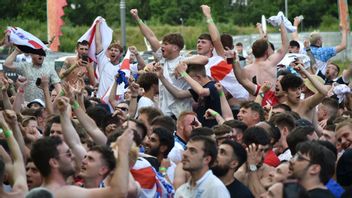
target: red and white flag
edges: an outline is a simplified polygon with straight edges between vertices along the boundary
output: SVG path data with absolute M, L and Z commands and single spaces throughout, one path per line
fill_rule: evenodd
M 127 50 L 126 54 L 123 60 L 119 65 L 117 68 L 118 68 L 125 73 L 125 78 L 129 78 L 131 73 L 130 68 L 130 57 L 131 53 L 130 50 Z M 115 93 L 115 100 L 120 101 L 124 100 L 124 94 L 126 90 L 125 88 L 125 84 L 123 81 L 122 83 L 118 85 L 116 90 Z M 105 104 L 108 104 L 110 109 L 113 113 L 113 108 L 110 103 L 109 98 L 111 91 L 113 91 L 112 89 L 113 83 L 108 89 L 105 94 L 101 97 L 101 102 Z
M 107 49 L 112 41 L 112 37 L 113 31 L 107 24 L 105 20 L 105 19 L 100 16 L 98 16 L 94 21 L 92 25 L 88 30 L 78 41 L 78 42 L 82 42 L 84 40 L 88 41 L 90 45 L 88 52 L 89 57 L 92 61 L 97 62 L 96 55 L 95 35 L 96 33 L 96 23 L 98 20 L 102 21 L 100 25 L 100 31 L 102 40 L 103 52 L 104 54 Z M 96 67 L 95 75 L 97 79 L 98 81 L 99 79 L 99 67 Z
M 234 98 L 239 99 L 248 99 L 249 95 L 249 94 L 245 88 L 238 82 L 234 74 L 233 69 L 231 64 L 227 64 L 226 60 L 225 60 L 220 56 L 214 55 L 213 57 L 209 58 L 208 62 L 205 66 L 207 75 L 220 82 L 220 83 Z
M 27 53 L 38 54 L 44 56 L 46 55 L 45 51 L 48 50 L 47 46 L 39 39 L 30 33 L 25 31 L 22 29 L 18 27 L 8 27 L 6 31 L 10 33 L 9 36 L 9 42 L 12 43 L 18 47 L 22 52 Z

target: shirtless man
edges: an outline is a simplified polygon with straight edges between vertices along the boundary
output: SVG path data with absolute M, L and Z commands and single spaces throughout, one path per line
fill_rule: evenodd
M 65 80 L 67 82 L 72 85 L 75 84 L 78 79 L 78 77 L 81 77 L 86 73 L 88 76 L 90 84 L 94 86 L 95 85 L 95 81 L 93 63 L 88 61 L 88 55 L 89 43 L 85 40 L 77 43 L 76 46 L 77 55 L 74 57 L 68 57 L 64 62 L 64 64 L 60 72 L 60 78 Z
M 268 42 L 268 40 L 264 39 L 260 39 L 254 42 L 252 46 L 253 55 L 255 56 L 255 62 L 244 67 L 244 72 L 247 78 L 251 80 L 256 79 L 256 83 L 261 84 L 268 80 L 273 86 L 275 84 L 277 73 L 277 65 L 283 58 L 288 50 L 288 41 L 287 34 L 285 26 L 281 23 L 280 27 L 282 46 L 277 52 L 273 53 L 271 48 Z

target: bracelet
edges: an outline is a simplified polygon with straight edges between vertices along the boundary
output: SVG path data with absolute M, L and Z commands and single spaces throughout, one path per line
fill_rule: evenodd
M 306 51 L 310 51 L 312 50 L 308 47 L 307 49 L 306 47 Z
M 5 137 L 7 138 L 11 137 L 12 133 L 12 131 L 10 130 L 6 130 L 4 133 Z
M 144 24 L 142 20 L 140 19 L 137 20 L 138 24 Z
M 220 92 L 219 93 L 219 97 L 225 96 L 224 92 L 222 91 Z
M 187 76 L 188 76 L 187 72 L 184 71 L 180 73 L 181 78 L 183 78 Z
M 72 105 L 72 109 L 75 110 L 79 108 L 80 106 L 78 102 L 76 101 L 74 101 Z
M 262 91 L 260 94 L 259 92 L 259 96 L 263 98 L 264 98 L 264 94 L 265 95 Z
M 217 117 L 215 116 L 219 115 L 219 113 L 214 111 L 214 112 L 209 113 L 214 117 Z
M 212 18 L 210 18 L 205 21 L 209 24 L 214 24 L 214 22 Z
M 61 96 L 65 96 L 65 94 L 64 90 L 61 90 L 60 95 Z
M 167 168 L 165 167 L 159 167 L 159 172 L 166 172 L 167 170 Z

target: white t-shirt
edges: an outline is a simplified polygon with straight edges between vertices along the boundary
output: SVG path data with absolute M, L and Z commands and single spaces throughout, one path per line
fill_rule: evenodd
M 120 65 L 113 65 L 110 61 L 110 60 L 106 55 L 104 50 L 103 50 L 98 54 L 96 55 L 98 63 L 99 79 L 99 85 L 97 93 L 97 97 L 99 98 L 105 95 L 106 91 L 108 90 L 111 85 L 112 87 L 115 77 L 115 76 L 120 68 Z
M 221 180 L 214 175 L 213 174 L 211 170 L 208 170 L 197 182 L 196 180 L 196 186 L 194 187 L 193 188 L 190 184 L 190 180 L 186 183 L 180 186 L 176 191 L 174 198 L 226 198 L 230 198 L 230 196 L 229 192 L 226 187 Z
M 147 97 L 143 96 L 139 99 L 137 106 L 136 115 L 135 117 L 138 117 L 139 113 L 139 111 L 141 108 L 148 107 L 156 107 L 157 109 L 157 105 L 158 104 L 154 103 L 154 101 Z
M 192 109 L 192 99 L 190 98 L 182 99 L 178 99 L 173 96 L 164 86 L 160 81 L 159 84 L 159 106 L 161 110 L 164 114 L 168 116 L 175 115 L 176 117 L 177 118 L 181 112 L 186 111 L 191 111 Z M 161 58 L 160 62 L 163 66 L 163 74 L 168 81 L 172 83 L 175 87 L 181 90 L 188 90 L 190 87 L 188 83 L 182 78 L 176 78 L 174 73 L 175 69 L 179 62 L 180 62 L 186 59 L 185 57 L 180 55 L 181 56 L 179 56 L 172 60 L 168 60 L 164 58 Z M 159 48 L 156 53 L 159 54 L 161 53 L 161 48 Z

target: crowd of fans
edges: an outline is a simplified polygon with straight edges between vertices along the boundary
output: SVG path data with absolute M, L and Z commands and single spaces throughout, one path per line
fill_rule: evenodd
M 77 55 L 66 59 L 60 72 L 56 72 L 52 62 L 47 62 L 44 56 L 36 54 L 24 55 L 16 45 L 5 61 L 4 66 L 20 75 L 15 82 L 5 76 L 0 81 L 1 110 L 0 115 L 0 181 L 3 185 L 0 189 L 0 197 L 133 197 L 220 198 L 233 197 L 249 198 L 253 197 L 298 198 L 311 197 L 315 198 L 352 197 L 352 94 L 349 85 L 352 74 L 352 65 L 340 72 L 340 67 L 329 59 L 346 49 L 349 29 L 341 26 L 342 43 L 333 47 L 323 47 L 323 39 L 318 32 L 311 33 L 309 38 L 300 40 L 297 30 L 292 32 L 292 41 L 288 40 L 288 23 L 283 18 L 278 26 L 281 36 L 281 47 L 276 49 L 261 24 L 256 24 L 261 36 L 252 45 L 251 52 L 247 52 L 241 42 L 234 45 L 231 35 L 219 33 L 212 18 L 210 6 L 202 5 L 201 10 L 204 15 L 209 32 L 200 35 L 196 44 L 197 55 L 183 54 L 184 37 L 177 33 L 167 33 L 160 42 L 153 32 L 139 17 L 137 8 L 130 11 L 142 34 L 149 42 L 154 53 L 154 61 L 146 64 L 137 49 L 132 46 L 128 48 L 130 54 L 127 72 L 123 60 L 124 49 L 117 43 L 111 43 L 107 50 L 103 47 L 100 29 L 103 19 L 97 21 L 94 43 L 83 41 L 76 44 Z M 93 62 L 88 56 L 88 50 L 94 44 L 97 61 Z M 296 16 L 292 27 L 297 28 L 302 20 Z

